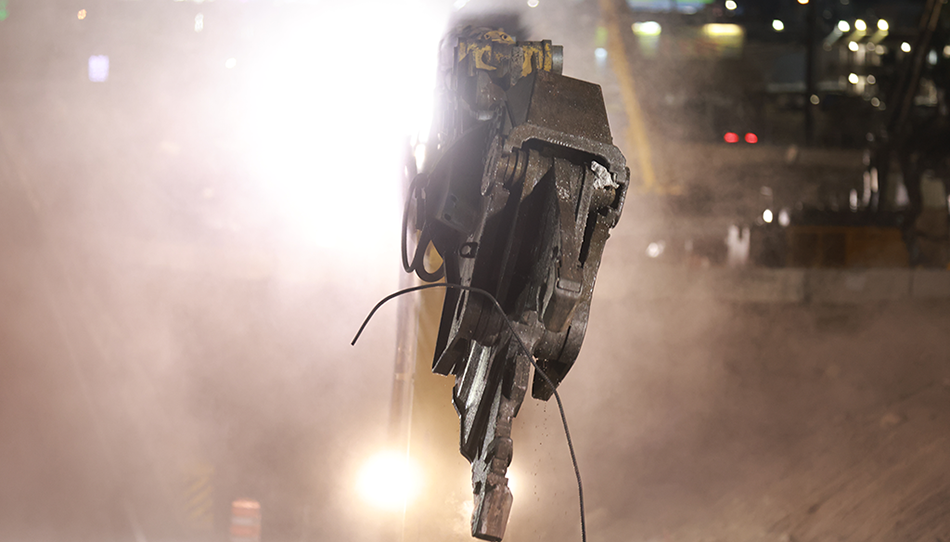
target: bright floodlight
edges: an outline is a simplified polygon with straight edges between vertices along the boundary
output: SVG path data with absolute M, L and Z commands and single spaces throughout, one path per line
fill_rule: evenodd
M 908 53 L 911 52 L 911 45 L 907 42 L 902 42 L 901 47 L 900 45 L 901 49 L 904 53 Z
M 702 26 L 702 32 L 709 36 L 743 36 L 744 30 L 742 26 L 736 24 L 716 23 L 709 23 Z
M 851 41 L 848 45 L 849 50 L 856 52 L 859 50 L 859 46 L 857 42 Z
M 648 245 L 647 250 L 647 255 L 651 258 L 656 258 L 660 256 L 663 252 L 665 248 L 665 243 L 661 241 L 662 242 L 653 242 Z
M 397 511 L 402 509 L 417 493 L 420 487 L 420 472 L 404 453 L 400 454 L 394 451 L 386 451 L 373 456 L 364 466 L 359 475 L 358 488 L 360 495 L 369 503 L 381 509 Z
M 737 3 L 733 0 L 726 0 L 725 5 L 726 9 L 731 11 L 737 9 Z
M 778 219 L 780 226 L 787 227 L 790 223 L 790 217 L 789 213 L 787 209 L 782 209 L 779 213 Z
M 772 27 L 775 31 L 780 32 L 784 30 L 784 25 L 783 21 L 776 19 L 772 21 Z
M 863 32 L 867 30 L 867 26 L 865 21 L 861 19 L 857 19 L 854 24 L 855 30 Z
M 763 220 L 767 223 L 771 223 L 773 219 L 773 214 L 771 210 L 770 209 L 766 209 L 763 213 Z
M 841 20 L 840 20 L 837 25 L 838 30 L 842 32 L 849 32 L 850 30 L 850 25 L 847 21 Z
M 88 77 L 91 82 L 104 82 L 108 79 L 109 73 L 109 57 L 105 55 L 94 55 L 89 57 L 88 66 Z
M 641 22 L 633 23 L 632 27 L 634 34 L 645 36 L 655 36 L 661 34 L 662 28 L 658 22 L 654 21 Z
M 854 73 L 850 73 L 848 77 L 848 81 L 852 84 L 856 84 L 859 82 L 859 78 L 857 74 Z
M 880 19 L 877 23 L 877 25 L 878 29 L 882 31 L 886 31 L 889 29 L 889 25 L 887 21 L 884 19 Z

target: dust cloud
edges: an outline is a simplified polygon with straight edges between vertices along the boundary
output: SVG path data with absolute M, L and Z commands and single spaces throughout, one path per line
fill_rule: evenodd
M 369 514 L 354 495 L 359 463 L 385 444 L 395 340 L 395 310 L 381 311 L 355 349 L 348 344 L 371 306 L 399 283 L 399 221 L 407 141 L 430 95 L 439 26 L 402 43 L 409 60 L 398 67 L 375 55 L 387 28 L 410 15 L 385 3 L 366 4 L 367 12 L 326 4 L 88 2 L 80 20 L 72 2 L 10 2 L 0 31 L 3 98 L 0 108 L 0 291 L 3 299 L 0 320 L 0 522 L 5 540 L 226 540 L 232 499 L 261 501 L 266 539 L 287 540 L 374 537 Z M 109 56 L 107 81 L 92 83 L 85 72 L 90 55 Z
M 355 349 L 348 343 L 370 307 L 399 284 L 398 239 L 406 139 L 427 116 L 437 44 L 451 5 L 440 3 L 300 3 L 89 2 L 80 21 L 71 2 L 10 2 L 8 19 L 0 22 L 0 251 L 0 538 L 25 541 L 226 540 L 231 500 L 245 498 L 261 501 L 265 540 L 376 540 L 395 520 L 366 508 L 352 491 L 359 465 L 386 442 L 396 329 L 395 306 L 380 311 Z M 906 301 L 854 306 L 737 303 L 695 290 L 687 297 L 645 296 L 634 286 L 662 279 L 667 269 L 645 262 L 644 250 L 659 232 L 686 230 L 674 208 L 634 196 L 608 245 L 584 349 L 561 388 L 581 467 L 591 540 L 871 540 L 883 532 L 898 540 L 948 534 L 935 511 L 946 513 L 947 345 L 948 313 L 945 304 Z M 528 399 L 515 423 L 515 500 L 506 540 L 578 540 L 576 486 L 555 405 Z M 600 22 L 592 4 L 565 0 L 551 10 L 520 8 L 531 39 L 549 38 L 565 46 L 565 74 L 604 84 L 614 136 L 631 157 L 625 114 L 610 65 L 590 61 Z M 109 80 L 91 84 L 85 72 L 89 55 L 110 55 Z M 706 196 L 742 192 L 722 170 L 708 179 Z M 694 155 L 683 161 L 701 168 L 705 156 Z M 651 82 L 672 75 L 652 71 Z M 661 164 L 680 159 L 659 153 Z

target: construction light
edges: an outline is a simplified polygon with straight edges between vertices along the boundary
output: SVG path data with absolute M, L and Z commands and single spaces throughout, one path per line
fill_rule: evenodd
M 633 23 L 632 27 L 634 34 L 642 36 L 656 36 L 661 34 L 662 28 L 658 22 L 654 21 L 641 22 Z
M 105 55 L 94 55 L 89 58 L 88 65 L 88 77 L 91 82 L 104 82 L 108 79 L 109 73 L 109 57 Z
M 416 466 L 412 464 L 406 454 L 392 451 L 386 451 L 373 456 L 364 466 L 360 473 L 358 481 L 358 489 L 361 496 L 369 503 L 379 508 L 397 511 L 402 509 L 417 493 L 420 488 L 420 478 L 421 474 Z
M 736 24 L 711 23 L 703 25 L 702 30 L 707 36 L 741 36 L 743 33 L 743 27 Z

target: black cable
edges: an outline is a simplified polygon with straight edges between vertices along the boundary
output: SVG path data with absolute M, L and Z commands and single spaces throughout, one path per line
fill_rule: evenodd
M 531 353 L 518 334 L 497 300 L 490 292 L 479 288 L 449 283 L 436 283 L 412 287 L 400 290 L 385 297 L 376 304 L 366 317 L 350 345 L 355 345 L 366 326 L 380 307 L 393 298 L 417 291 L 435 288 L 452 288 L 484 295 L 488 298 L 503 317 L 509 329 L 536 372 L 541 375 L 547 384 L 551 386 L 559 411 L 571 457 L 578 488 L 582 542 L 586 542 L 586 526 L 582 483 L 572 439 L 569 430 L 563 405 L 555 384 L 539 366 Z

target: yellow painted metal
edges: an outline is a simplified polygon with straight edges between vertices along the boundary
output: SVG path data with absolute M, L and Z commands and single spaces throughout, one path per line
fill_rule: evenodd
M 472 498 L 469 463 L 459 454 L 459 420 L 452 403 L 453 379 L 431 373 L 431 368 L 445 293 L 443 289 L 428 289 L 401 298 L 398 326 L 396 370 L 394 376 L 390 426 L 394 445 L 406 451 L 410 459 L 421 471 L 421 491 L 419 496 L 407 504 L 399 532 L 399 540 L 471 541 L 470 520 Z M 426 269 L 436 269 L 443 263 L 438 253 L 431 244 L 426 251 Z M 406 275 L 401 287 L 417 286 L 414 276 Z
M 499 42 L 499 43 L 514 44 L 515 40 L 510 36 L 502 30 L 491 30 L 486 32 L 483 36 L 483 38 L 489 40 Z
M 608 31 L 608 55 L 612 60 L 612 67 L 620 85 L 621 95 L 628 121 L 627 140 L 635 149 L 624 149 L 627 156 L 636 155 L 642 181 L 640 191 L 647 193 L 663 193 L 664 189 L 657 181 L 652 159 L 651 145 L 646 130 L 642 112 L 636 93 L 635 81 L 622 37 L 622 29 L 614 0 L 600 0 L 603 21 Z
M 534 42 L 522 44 L 521 48 L 524 54 L 524 58 L 522 64 L 522 71 L 521 76 L 523 77 L 528 75 L 537 69 L 547 71 L 553 70 L 553 62 L 552 45 L 548 40 L 543 42 Z
M 412 401 L 408 448 L 409 457 L 422 469 L 422 496 L 407 507 L 403 529 L 403 540 L 430 540 L 467 542 L 471 540 L 470 519 L 472 498 L 469 463 L 459 454 L 459 419 L 452 405 L 453 378 L 431 373 L 431 366 L 441 315 L 444 293 L 440 288 L 421 291 L 417 310 L 415 360 L 412 381 Z
M 520 77 L 524 77 L 537 70 L 552 71 L 554 67 L 553 47 L 550 41 L 534 42 L 523 42 L 518 44 L 513 48 L 514 41 L 505 34 L 496 32 L 488 32 L 479 39 L 473 40 L 461 39 L 457 48 L 457 61 L 460 65 L 466 58 L 471 57 L 474 62 L 474 68 L 492 71 L 496 70 L 505 63 L 513 60 L 517 63 L 517 57 L 522 56 Z M 487 42 L 490 35 L 496 35 Z
M 480 42 L 460 41 L 458 48 L 458 62 L 461 63 L 466 57 L 471 56 L 475 60 L 475 69 L 494 70 L 498 68 L 486 62 L 486 59 L 492 59 L 492 47 L 491 43 Z
M 192 530 L 202 532 L 209 531 L 213 528 L 214 494 L 214 466 L 207 463 L 197 463 L 188 467 L 184 474 L 182 493 L 181 497 L 188 527 Z

